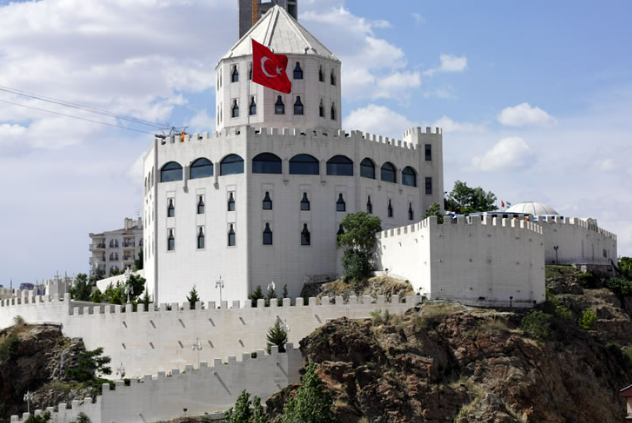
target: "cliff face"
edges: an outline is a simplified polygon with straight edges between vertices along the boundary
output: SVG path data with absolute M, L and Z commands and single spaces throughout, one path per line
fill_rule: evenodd
M 632 335 L 629 317 L 621 300 L 606 289 L 585 290 L 569 281 L 558 281 L 559 295 L 556 303 L 567 308 L 566 317 L 556 313 L 550 302 L 542 310 L 551 314 L 550 336 L 544 342 L 529 338 L 521 328 L 521 321 L 529 311 L 476 309 L 450 304 L 427 304 L 408 311 L 405 316 L 378 316 L 366 321 L 349 321 L 343 318 L 329 323 L 300 342 L 305 358 L 320 364 L 318 371 L 327 388 L 334 393 L 336 412 L 342 422 L 491 422 L 517 422 L 620 423 L 626 414 L 625 405 L 618 391 L 632 382 L 630 362 L 617 344 L 629 345 Z M 296 387 L 290 387 L 269 400 L 268 405 L 273 415 L 278 415 L 286 399 Z M 598 318 L 592 330 L 581 329 L 576 322 L 586 309 L 594 311 Z

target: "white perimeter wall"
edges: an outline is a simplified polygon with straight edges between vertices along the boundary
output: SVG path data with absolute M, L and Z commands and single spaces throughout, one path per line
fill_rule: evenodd
M 541 228 L 537 223 L 515 220 L 473 216 L 469 218 L 461 217 L 438 224 L 435 216 L 415 224 L 383 232 L 379 236 L 379 258 L 382 270 L 389 269 L 389 273 L 410 281 L 416 291 L 432 299 L 448 299 L 471 305 L 486 306 L 507 306 L 528 307 L 545 300 L 544 261 L 544 241 Z

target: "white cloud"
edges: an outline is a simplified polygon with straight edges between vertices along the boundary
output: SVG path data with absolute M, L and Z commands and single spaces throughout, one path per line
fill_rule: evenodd
M 449 86 L 445 88 L 438 88 L 434 90 L 425 92 L 423 94 L 425 98 L 432 98 L 432 97 L 440 99 L 455 99 L 457 98 L 456 93 L 455 95 L 451 86 Z
M 464 72 L 467 68 L 467 60 L 466 56 L 457 56 L 446 54 L 440 54 L 440 63 L 439 67 L 433 68 L 428 70 L 423 73 L 427 76 L 431 76 L 437 73 L 446 72 Z
M 406 130 L 416 125 L 404 116 L 386 107 L 371 104 L 366 107 L 355 110 L 346 117 L 343 122 L 343 127 L 347 130 L 358 130 L 378 135 L 382 135 L 401 139 L 402 133 Z
M 413 11 L 412 16 L 417 26 L 424 25 L 426 22 L 425 18 L 420 14 Z
M 594 165 L 595 169 L 601 172 L 610 172 L 616 170 L 617 170 L 617 165 L 616 165 L 614 160 L 610 158 L 603 158 L 605 159 L 600 159 L 595 161 Z
M 543 126 L 555 124 L 556 120 L 546 112 L 538 107 L 532 107 L 527 103 L 523 103 L 513 107 L 507 107 L 497 116 L 498 120 L 502 125 L 520 127 L 526 125 L 534 125 Z
M 530 147 L 522 138 L 513 137 L 502 139 L 482 156 L 474 157 L 471 162 L 474 169 L 486 172 L 510 170 L 523 170 L 529 167 L 533 164 L 534 155 Z
M 486 128 L 484 124 L 480 124 L 465 122 L 457 122 L 446 116 L 443 116 L 432 124 L 432 127 L 438 127 L 443 128 L 443 132 L 479 132 L 477 133 L 485 132 Z
M 200 111 L 187 122 L 188 129 L 186 130 L 190 133 L 192 133 L 199 132 L 197 133 L 206 132 L 210 132 L 215 130 L 215 121 L 214 117 L 209 116 L 207 110 L 205 109 Z

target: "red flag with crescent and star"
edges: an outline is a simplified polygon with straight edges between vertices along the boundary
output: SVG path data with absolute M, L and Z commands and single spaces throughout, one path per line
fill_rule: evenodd
M 286 71 L 288 60 L 287 56 L 275 54 L 267 48 L 253 39 L 252 41 L 253 59 L 253 73 L 252 78 L 253 82 L 261 85 L 287 94 L 291 92 L 292 84 L 287 75 Z

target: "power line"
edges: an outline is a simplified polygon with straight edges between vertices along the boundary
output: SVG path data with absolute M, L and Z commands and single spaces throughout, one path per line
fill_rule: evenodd
M 67 114 L 62 113 L 30 106 L 23 104 L 0 99 L 0 102 L 19 106 L 31 109 L 45 112 L 76 119 L 94 123 L 105 125 L 122 129 L 153 135 L 155 135 L 154 133 L 127 127 L 95 120 L 89 119 Z
M 124 115 L 117 115 L 109 111 L 82 105 L 70 102 L 64 100 L 60 100 L 23 91 L 4 86 L 0 86 L 0 91 L 8 92 L 9 93 L 56 104 L 81 110 L 92 113 L 104 115 L 116 118 L 117 119 L 139 124 L 160 128 L 170 127 L 169 124 L 154 123 L 146 120 Z

